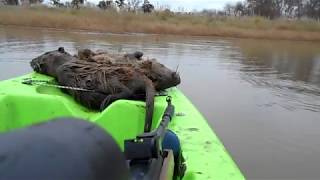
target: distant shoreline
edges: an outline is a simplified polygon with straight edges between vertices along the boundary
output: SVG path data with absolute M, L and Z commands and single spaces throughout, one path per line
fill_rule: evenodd
M 274 40 L 293 40 L 316 41 L 320 41 L 320 22 L 313 20 L 296 21 L 282 20 L 270 20 L 260 17 L 211 17 L 191 15 L 178 15 L 165 12 L 157 12 L 150 14 L 137 14 L 125 12 L 118 13 L 111 11 L 110 12 L 94 9 L 85 8 L 81 10 L 38 7 L 25 8 L 21 7 L 0 7 L 0 25 L 7 25 L 42 28 L 49 28 L 56 29 L 89 31 L 111 33 L 135 33 L 156 34 L 179 35 L 204 36 L 210 36 L 240 38 L 267 39 Z

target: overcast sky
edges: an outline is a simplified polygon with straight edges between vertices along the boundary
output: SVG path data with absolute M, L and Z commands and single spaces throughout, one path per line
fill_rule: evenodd
M 232 3 L 239 1 L 240 0 L 148 0 L 152 3 L 158 3 L 164 5 L 169 5 L 171 9 L 177 9 L 180 7 L 182 7 L 187 10 L 190 11 L 194 9 L 198 10 L 207 9 L 223 9 L 224 5 L 229 2 Z

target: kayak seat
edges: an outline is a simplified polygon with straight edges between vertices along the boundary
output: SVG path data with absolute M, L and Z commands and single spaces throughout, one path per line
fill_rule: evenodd
M 69 118 L 60 118 L 36 125 L 6 133 L 0 134 L 0 179 L 24 179 L 43 180 L 48 179 L 71 180 L 90 180 L 111 179 L 124 180 L 129 178 L 129 171 L 127 167 L 125 158 L 120 148 L 109 133 L 93 123 L 79 119 Z

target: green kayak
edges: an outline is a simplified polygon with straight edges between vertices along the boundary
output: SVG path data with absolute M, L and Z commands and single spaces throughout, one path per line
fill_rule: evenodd
M 111 134 L 114 139 L 123 151 L 124 147 L 124 141 L 127 139 L 132 139 L 144 131 L 145 103 L 141 101 L 123 100 L 119 100 L 113 103 L 106 109 L 102 112 L 93 111 L 86 108 L 75 102 L 72 97 L 62 92 L 58 87 L 38 84 L 34 85 L 22 84 L 24 80 L 29 78 L 41 81 L 54 81 L 52 77 L 47 76 L 35 73 L 0 82 L 0 132 L 5 133 L 20 128 L 26 127 L 58 117 L 74 117 L 88 120 L 98 125 Z M 183 179 L 190 180 L 206 179 L 221 180 L 225 179 L 238 180 L 244 179 L 243 175 L 226 150 L 221 142 L 209 126 L 206 120 L 185 96 L 181 91 L 176 88 L 170 88 L 166 93 L 172 97 L 172 103 L 175 107 L 175 114 L 169 125 L 169 129 L 176 133 L 180 140 L 185 163 L 187 168 Z M 166 107 L 166 96 L 158 95 L 155 100 L 155 106 L 152 125 L 154 130 L 159 124 Z

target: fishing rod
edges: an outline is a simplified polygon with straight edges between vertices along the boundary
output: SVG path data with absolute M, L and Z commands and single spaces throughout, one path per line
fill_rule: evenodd
M 174 134 L 173 138 L 169 138 L 165 139 L 165 137 L 168 133 L 167 128 L 173 117 L 175 109 L 173 104 L 171 96 L 167 96 L 166 100 L 167 102 L 167 106 L 161 120 L 160 124 L 157 128 L 150 132 L 146 132 L 139 135 L 134 139 L 125 140 L 124 145 L 124 150 L 129 166 L 133 179 L 140 180 L 155 180 L 162 179 L 165 175 L 163 174 L 169 174 L 173 175 L 172 179 L 179 179 L 183 177 L 186 167 L 184 163 L 184 159 L 181 152 L 180 143 L 178 137 Z M 162 144 L 164 140 L 170 141 L 178 147 L 171 147 L 171 149 L 162 149 Z M 174 163 L 173 167 L 169 165 Z

